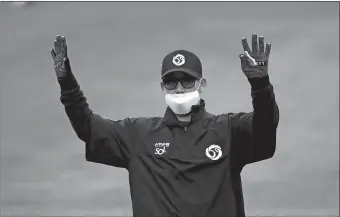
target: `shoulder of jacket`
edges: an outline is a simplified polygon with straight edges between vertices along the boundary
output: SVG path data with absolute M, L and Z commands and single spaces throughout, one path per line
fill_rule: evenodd
M 211 119 L 212 119 L 217 123 L 225 122 L 230 120 L 234 115 L 237 115 L 234 113 L 224 113 L 216 115 L 210 113 L 206 113 L 206 116 L 204 117 Z
M 159 123 L 160 122 L 162 122 L 163 118 L 161 117 L 137 117 L 133 118 L 128 118 L 131 124 L 132 123 L 134 125 L 139 126 L 146 127 L 150 125 L 155 125 Z

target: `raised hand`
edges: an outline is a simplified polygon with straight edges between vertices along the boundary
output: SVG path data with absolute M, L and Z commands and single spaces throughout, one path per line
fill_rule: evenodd
M 253 34 L 252 37 L 252 50 L 249 48 L 246 37 L 242 38 L 242 43 L 244 51 L 244 54 L 240 54 L 241 64 L 241 68 L 244 73 L 247 77 L 248 78 L 256 78 L 263 77 L 267 75 L 268 75 L 268 61 L 271 48 L 271 44 L 267 43 L 265 48 L 264 39 L 263 35 L 259 37 L 259 41 L 257 38 L 257 34 Z
M 58 79 L 66 77 L 67 75 L 71 70 L 67 53 L 67 49 L 66 40 L 64 36 L 57 35 L 56 39 L 54 42 L 54 49 L 51 49 L 51 55 L 54 61 L 54 66 L 56 74 Z

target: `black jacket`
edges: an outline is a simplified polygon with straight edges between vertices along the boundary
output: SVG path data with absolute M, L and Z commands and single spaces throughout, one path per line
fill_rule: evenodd
M 126 168 L 129 172 L 129 178 L 133 210 L 133 216 L 138 217 L 159 217 L 163 216 L 190 217 L 245 217 L 241 180 L 240 174 L 243 167 L 247 164 L 271 158 L 275 154 L 276 144 L 276 131 L 279 120 L 279 112 L 268 76 L 260 79 L 249 79 L 252 89 L 251 93 L 254 111 L 250 113 L 230 113 L 218 115 L 212 115 L 205 110 L 205 103 L 202 99 L 200 105 L 193 108 L 192 120 L 189 124 L 180 123 L 168 107 L 164 117 L 142 118 L 128 118 L 116 121 L 105 119 L 91 111 L 75 79 L 66 85 L 61 82 L 61 101 L 65 106 L 66 112 L 78 137 L 86 143 L 86 161 L 104 164 L 116 167 Z

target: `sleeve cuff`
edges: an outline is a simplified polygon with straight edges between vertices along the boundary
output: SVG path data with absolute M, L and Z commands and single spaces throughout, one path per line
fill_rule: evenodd
M 59 78 L 58 81 L 60 85 L 62 91 L 69 91 L 74 89 L 78 87 L 79 86 L 77 81 L 72 73 L 70 74 L 64 78 Z
M 260 90 L 265 89 L 269 84 L 270 86 L 270 82 L 268 74 L 267 76 L 266 76 L 259 78 L 248 78 L 248 80 L 250 83 L 252 90 Z

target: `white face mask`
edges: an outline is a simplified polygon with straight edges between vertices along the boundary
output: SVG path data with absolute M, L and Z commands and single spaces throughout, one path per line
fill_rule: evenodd
M 188 92 L 189 93 L 176 94 L 165 94 L 165 100 L 168 105 L 172 110 L 175 114 L 181 114 L 179 115 L 187 114 L 191 112 L 192 106 L 197 105 L 200 101 L 200 96 L 198 91 L 199 87 L 198 88 L 196 91 Z

